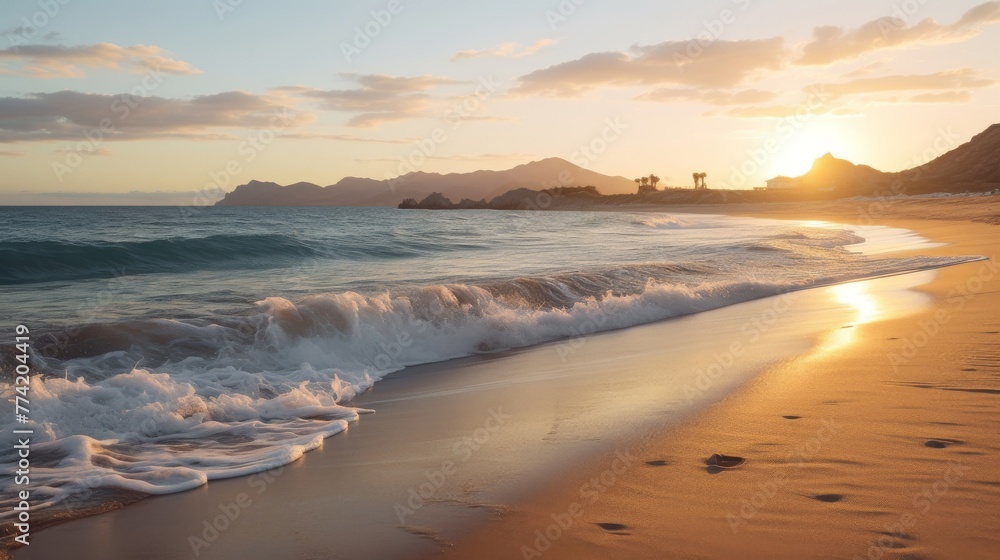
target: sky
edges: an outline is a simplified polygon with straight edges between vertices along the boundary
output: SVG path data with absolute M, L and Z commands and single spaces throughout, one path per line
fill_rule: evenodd
M 348 176 L 386 179 L 411 171 L 447 173 L 506 168 L 549 157 L 560 157 L 597 172 L 630 178 L 655 173 L 669 186 L 691 186 L 692 172 L 706 172 L 710 188 L 752 188 L 777 175 L 800 175 L 824 152 L 891 172 L 913 167 L 958 146 L 1000 119 L 997 56 L 1000 51 L 1000 2 L 951 0 L 711 0 L 697 3 L 657 0 L 513 0 L 482 2 L 447 0 L 304 1 L 188 0 L 161 2 L 57 0 L 3 0 L 0 13 L 0 204 L 71 204 L 97 200 L 129 204 L 182 203 L 194 196 L 215 197 L 251 180 L 328 185 Z

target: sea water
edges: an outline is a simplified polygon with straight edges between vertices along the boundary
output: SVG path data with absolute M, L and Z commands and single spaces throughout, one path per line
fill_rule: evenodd
M 31 490 L 34 509 L 73 514 L 115 499 L 116 493 L 165 494 L 200 486 L 209 480 L 253 473 L 289 463 L 359 418 L 349 400 L 388 374 L 409 366 L 542 343 L 579 334 L 582 326 L 619 329 L 786 292 L 858 279 L 940 267 L 970 260 L 961 258 L 893 256 L 886 246 L 918 250 L 927 242 L 903 230 L 714 216 L 616 212 L 410 211 L 382 208 L 7 208 L 0 208 L 0 325 L 12 343 L 16 324 L 30 328 L 33 377 L 30 392 L 30 420 L 20 425 L 11 413 L 0 419 L 2 468 L 11 473 L 17 460 L 12 429 L 32 430 Z M 15 400 L 13 349 L 0 357 L 2 397 Z M 13 515 L 13 478 L 0 482 L 0 518 Z

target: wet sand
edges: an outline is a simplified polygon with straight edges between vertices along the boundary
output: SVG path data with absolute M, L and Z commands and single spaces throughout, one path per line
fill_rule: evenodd
M 771 367 L 739 390 L 680 425 L 669 427 L 628 449 L 637 457 L 636 465 L 618 474 L 611 453 L 596 459 L 514 506 L 497 522 L 483 526 L 434 558 L 845 558 L 898 559 L 995 558 L 1000 547 L 1000 400 L 1000 274 L 996 268 L 1000 234 L 995 226 L 998 204 L 985 200 L 950 200 L 881 205 L 875 222 L 907 228 L 946 245 L 921 254 L 983 254 L 992 260 L 941 269 L 933 281 L 918 288 L 930 302 L 908 317 L 887 319 L 878 315 L 887 306 L 867 290 L 845 290 L 841 295 L 858 305 L 858 316 L 872 320 L 849 321 L 805 354 Z M 724 213 L 765 217 L 828 220 L 847 224 L 868 223 L 866 203 L 843 203 L 835 207 L 788 205 L 784 208 L 725 208 Z M 705 461 L 717 452 L 747 459 L 742 466 L 729 470 L 710 468 Z M 584 495 L 596 482 L 605 483 L 602 493 Z

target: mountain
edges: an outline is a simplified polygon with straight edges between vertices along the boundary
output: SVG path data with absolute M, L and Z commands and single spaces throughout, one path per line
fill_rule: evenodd
M 866 165 L 857 165 L 847 160 L 839 159 L 828 153 L 814 161 L 815 162 L 807 173 L 795 179 L 800 187 L 808 189 L 833 189 L 839 192 L 848 191 L 876 190 L 880 188 L 884 188 L 891 184 L 893 174 L 883 172 Z
M 887 194 L 917 194 L 935 192 L 987 191 L 1000 187 L 1000 124 L 993 124 L 968 142 L 920 166 L 904 171 L 892 173 L 883 172 L 865 165 L 856 165 L 846 160 L 836 158 L 829 153 L 816 160 L 808 173 L 794 179 L 798 186 L 805 189 L 832 189 L 837 195 L 870 194 L 878 193 Z
M 994 124 L 981 133 L 973 137 L 970 141 L 918 168 L 918 176 L 914 180 L 926 185 L 945 184 L 957 190 L 987 190 L 991 187 L 1000 186 L 1000 124 Z
M 381 181 L 372 179 L 348 177 L 333 185 L 324 187 L 304 182 L 284 186 L 271 182 L 252 181 L 237 188 L 215 204 L 221 206 L 395 206 L 404 198 L 423 199 L 435 191 L 451 199 L 475 199 L 493 198 L 511 190 L 522 188 L 540 189 L 563 186 L 593 186 L 605 194 L 632 193 L 636 189 L 634 181 L 621 177 L 609 176 L 585 169 L 560 158 L 548 158 L 501 171 L 482 170 L 469 173 L 440 174 L 436 173 L 412 172 L 394 179 Z

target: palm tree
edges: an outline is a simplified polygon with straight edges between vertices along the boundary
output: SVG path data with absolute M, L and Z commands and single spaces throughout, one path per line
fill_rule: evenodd
M 649 177 L 643 177 L 640 179 L 642 185 L 645 186 L 649 184 Z
M 707 173 L 703 172 L 701 173 L 700 173 L 702 189 L 707 189 L 707 184 L 706 186 L 705 180 L 707 177 Z
M 639 184 L 640 186 L 641 181 L 640 177 L 633 180 L 636 182 L 638 188 Z
M 660 181 L 660 178 L 654 174 L 651 174 L 648 179 L 653 188 L 656 188 L 657 183 Z
M 697 190 L 699 187 L 700 174 L 696 172 L 692 174 L 692 175 L 694 182 L 694 188 Z

